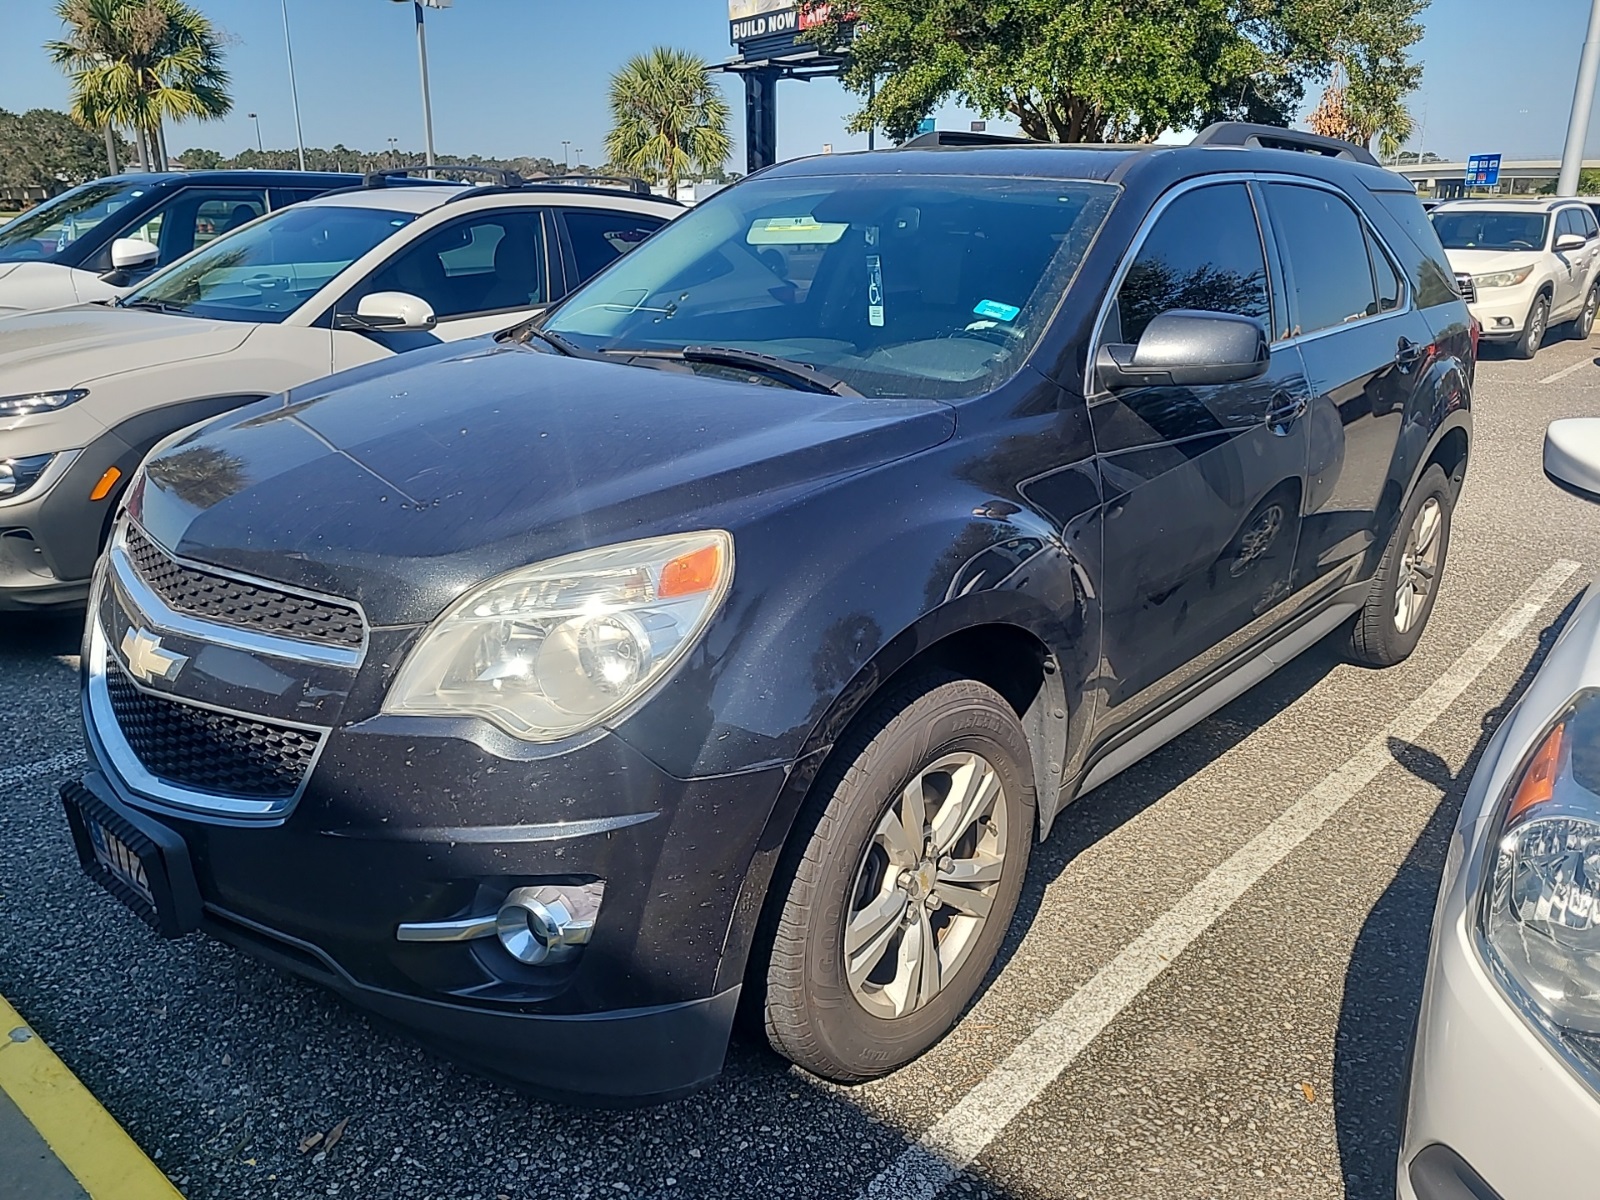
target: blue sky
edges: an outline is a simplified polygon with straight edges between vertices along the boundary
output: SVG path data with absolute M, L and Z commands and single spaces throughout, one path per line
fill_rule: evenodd
M 628 55 L 658 43 L 676 44 L 718 61 L 730 53 L 724 0 L 593 0 L 579 5 L 551 0 L 456 0 L 453 9 L 427 13 L 437 143 L 443 152 L 562 157 L 564 139 L 585 150 L 585 161 L 602 162 L 606 78 Z M 1496 150 L 1512 157 L 1557 155 L 1563 142 L 1588 0 L 1434 0 L 1420 56 L 1427 67 L 1423 87 L 1411 102 L 1430 149 L 1451 158 Z M 394 136 L 403 148 L 421 149 L 421 115 L 410 5 L 383 0 L 288 0 L 306 144 L 383 149 Z M 290 147 L 294 142 L 278 0 L 195 0 L 229 36 L 228 61 L 234 79 L 235 115 L 204 126 L 188 125 L 168 132 L 173 151 L 196 145 L 233 152 L 254 144 L 254 127 L 243 114 L 256 111 L 267 147 Z M 67 85 L 38 47 L 59 32 L 52 0 L 4 0 L 0 46 L 0 108 L 67 107 Z M 785 156 L 864 146 L 865 138 L 843 132 L 855 100 L 832 81 L 780 84 L 779 152 Z M 729 78 L 724 85 L 742 131 L 743 85 Z M 952 108 L 938 114 L 941 127 L 965 127 L 969 115 Z M 1600 124 L 1592 122 L 1589 154 L 1600 155 Z M 742 145 L 732 165 L 743 167 Z

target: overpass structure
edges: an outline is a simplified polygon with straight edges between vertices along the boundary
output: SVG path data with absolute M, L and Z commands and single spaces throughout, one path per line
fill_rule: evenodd
M 1536 194 L 1558 179 L 1561 165 L 1560 158 L 1502 160 L 1498 185 L 1491 189 L 1473 189 L 1477 194 L 1513 195 Z M 1467 166 L 1466 161 L 1409 163 L 1403 160 L 1389 165 L 1391 169 L 1413 181 L 1420 191 L 1447 198 L 1466 194 L 1465 181 Z M 1583 170 L 1600 170 L 1600 157 L 1583 160 Z

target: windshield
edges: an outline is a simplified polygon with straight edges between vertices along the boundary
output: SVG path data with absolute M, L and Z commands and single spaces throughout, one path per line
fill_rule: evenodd
M 543 327 L 585 350 L 677 352 L 694 345 L 754 351 L 814 367 L 866 395 L 953 398 L 981 393 L 1013 374 L 1043 331 L 1119 189 L 1096 182 L 982 177 L 897 175 L 756 178 L 724 191 L 651 237 L 565 301 Z
M 412 214 L 368 208 L 319 205 L 289 207 L 213 241 L 154 276 L 123 299 L 123 307 L 154 307 L 208 318 L 269 323 L 281 322 L 357 259 L 415 219 Z
M 0 262 L 35 260 L 53 261 L 74 242 L 91 233 L 114 217 L 119 211 L 149 192 L 149 184 L 110 179 L 84 184 L 33 208 L 0 227 Z
M 1435 211 L 1431 218 L 1442 245 L 1448 250 L 1465 250 L 1470 249 L 1500 251 L 1537 250 L 1544 247 L 1548 222 L 1548 214 L 1485 210 L 1481 211 Z

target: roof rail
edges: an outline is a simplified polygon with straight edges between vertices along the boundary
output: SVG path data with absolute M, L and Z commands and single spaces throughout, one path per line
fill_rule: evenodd
M 1010 135 L 950 130 L 937 130 L 920 134 L 899 145 L 897 149 L 928 149 L 950 147 L 965 147 L 993 145 L 1041 144 L 1035 139 Z
M 625 190 L 639 195 L 654 196 L 648 181 L 631 176 L 569 173 L 545 178 L 524 181 L 524 185 L 541 185 L 587 186 Z
M 370 172 L 365 175 L 362 186 L 366 188 L 382 188 L 388 186 L 391 180 L 402 180 L 414 175 L 424 175 L 444 172 L 480 174 L 492 177 L 494 183 L 503 187 L 518 187 L 525 181 L 517 172 L 501 168 L 464 164 L 439 163 L 432 166 L 394 168 Z M 436 182 L 461 182 L 457 180 L 442 179 Z
M 1279 149 L 1339 158 L 1374 166 L 1380 165 L 1369 150 L 1350 142 L 1280 127 L 1240 122 L 1217 122 L 1200 131 L 1189 144 L 1196 146 L 1214 146 Z

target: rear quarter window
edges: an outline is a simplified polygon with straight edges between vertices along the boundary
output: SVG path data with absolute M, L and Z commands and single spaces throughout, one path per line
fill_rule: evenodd
M 1367 192 L 1373 203 L 1367 205 L 1369 218 L 1378 225 L 1390 247 L 1402 260 L 1400 264 L 1413 286 L 1417 307 L 1426 308 L 1459 301 L 1452 271 L 1438 237 L 1419 199 L 1413 192 Z

